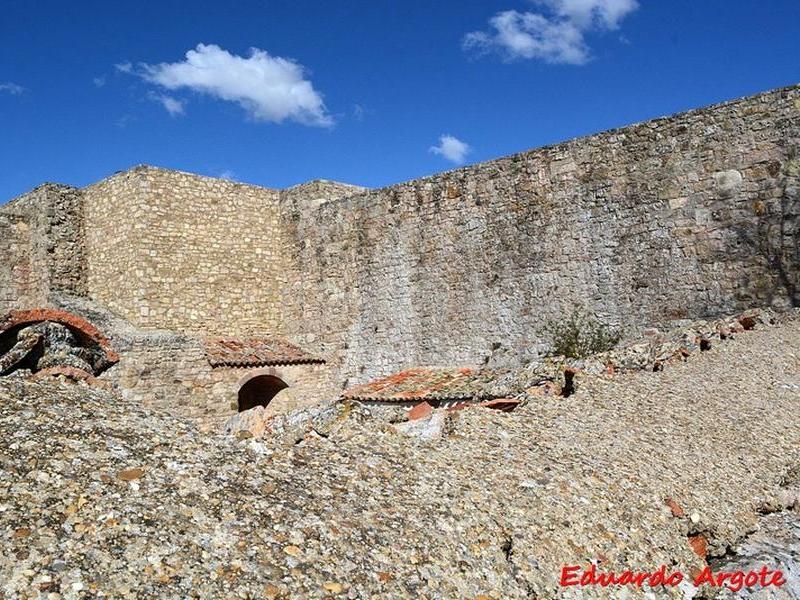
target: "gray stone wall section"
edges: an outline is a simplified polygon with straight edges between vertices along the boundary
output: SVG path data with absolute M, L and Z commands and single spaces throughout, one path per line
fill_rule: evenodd
M 25 217 L 0 213 L 0 313 L 4 313 L 12 309 L 42 303 L 47 296 L 46 282 L 41 271 L 34 268 L 32 259 L 33 249 L 30 237 L 30 226 Z
M 0 208 L 0 299 L 0 309 L 23 308 L 46 304 L 50 295 L 54 293 L 85 294 L 87 289 L 86 278 L 86 258 L 84 240 L 81 190 L 61 184 L 44 184 Z
M 46 252 L 49 257 L 50 286 L 51 292 L 59 292 L 85 296 L 87 292 L 85 237 L 83 211 L 83 197 L 81 191 L 73 187 L 61 185 L 50 185 L 47 190 L 48 199 L 44 213 L 45 222 L 43 236 Z
M 499 349 L 513 361 L 525 360 L 537 351 L 544 322 L 582 305 L 610 323 L 635 328 L 736 311 L 756 305 L 782 305 L 798 300 L 798 189 L 800 137 L 800 88 L 793 87 L 563 143 L 307 208 L 298 202 L 284 211 L 283 224 L 290 267 L 291 293 L 285 295 L 287 333 L 301 345 L 333 362 L 342 386 L 415 365 L 475 365 Z

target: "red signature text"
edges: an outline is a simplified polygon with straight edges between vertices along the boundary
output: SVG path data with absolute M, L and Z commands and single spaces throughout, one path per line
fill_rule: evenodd
M 760 587 L 779 587 L 787 583 L 782 571 L 762 566 L 759 570 L 741 571 L 720 571 L 715 573 L 708 566 L 694 576 L 688 578 L 680 571 L 669 570 L 664 564 L 656 571 L 637 571 L 625 570 L 620 572 L 606 571 L 598 571 L 594 564 L 587 568 L 577 565 L 566 565 L 562 567 L 560 585 L 565 587 L 574 586 L 598 586 L 602 587 L 617 586 L 655 587 L 660 586 L 674 587 L 685 581 L 690 581 L 696 587 L 706 586 L 725 587 L 734 592 L 738 592 L 745 587 L 749 588 Z

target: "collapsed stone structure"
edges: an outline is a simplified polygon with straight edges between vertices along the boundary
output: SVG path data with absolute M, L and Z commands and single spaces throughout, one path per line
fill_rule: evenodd
M 118 355 L 111 349 L 109 340 L 93 326 L 83 319 L 65 311 L 46 309 L 25 311 L 13 310 L 0 322 L 0 353 L 5 353 L 0 360 L 0 375 L 16 367 L 24 366 L 36 372 L 75 375 L 76 371 L 87 377 L 92 377 L 119 361 Z
M 800 251 L 797 232 L 800 198 L 800 86 L 793 86 L 376 190 L 321 180 L 279 191 L 147 166 L 136 167 L 84 188 L 47 183 L 0 208 L 0 316 L 15 310 L 54 309 L 87 321 L 106 337 L 120 361 L 110 369 L 85 362 L 91 374 L 116 386 L 124 395 L 202 420 L 215 420 L 258 402 L 278 411 L 341 394 L 343 389 L 410 367 L 466 367 L 525 363 L 542 349 L 542 324 L 580 305 L 606 322 L 633 330 L 759 307 L 796 305 L 800 299 Z M 74 323 L 44 312 L 38 322 L 61 323 L 68 331 L 59 339 L 78 354 L 97 351 Z M 3 355 L 32 335 L 12 327 L 0 341 Z M 42 325 L 45 340 L 53 338 L 55 325 Z M 32 357 L 24 368 L 41 371 Z

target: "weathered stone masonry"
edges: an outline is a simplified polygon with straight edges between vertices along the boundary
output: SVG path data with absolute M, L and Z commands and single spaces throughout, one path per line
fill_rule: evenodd
M 140 166 L 84 189 L 89 296 L 135 324 L 149 328 L 164 328 L 208 334 L 238 334 L 249 331 L 274 331 L 280 327 L 279 285 L 282 275 L 280 248 L 276 241 L 278 222 L 278 192 L 228 181 Z
M 318 180 L 281 191 L 144 166 L 116 175 L 81 190 L 48 183 L 0 209 L 0 309 L 63 306 L 108 323 L 110 337 L 121 345 L 121 362 L 103 375 L 130 393 L 158 405 L 209 418 L 230 411 L 236 386 L 248 373 L 211 371 L 203 358 L 200 337 L 282 335 L 329 364 L 321 367 L 291 367 L 307 401 L 336 395 L 344 386 L 413 366 L 465 366 L 525 360 L 539 350 L 542 323 L 582 304 L 609 322 L 634 328 L 736 311 L 757 305 L 781 305 L 798 301 L 798 179 L 800 175 L 800 90 L 797 86 L 555 145 L 378 190 Z
M 86 294 L 86 262 L 84 246 L 84 221 L 82 215 L 81 191 L 73 187 L 57 184 L 45 184 L 11 202 L 0 210 L 0 255 L 4 258 L 0 264 L 0 313 L 16 307 L 30 307 L 45 303 L 50 292 L 58 292 L 80 295 Z
M 800 134 L 800 90 L 794 87 L 560 144 L 327 203 L 309 211 L 285 206 L 282 229 L 289 235 L 293 286 L 286 321 L 289 335 L 306 346 L 322 343 L 328 356 L 351 383 L 416 365 L 475 365 L 493 353 L 518 361 L 535 352 L 542 323 L 582 304 L 610 322 L 634 327 L 736 311 L 754 305 L 784 304 L 797 299 L 798 269 L 797 225 Z

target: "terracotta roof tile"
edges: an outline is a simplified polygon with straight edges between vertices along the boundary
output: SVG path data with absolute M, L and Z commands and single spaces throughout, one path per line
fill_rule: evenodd
M 346 399 L 364 401 L 405 402 L 428 400 L 443 401 L 466 400 L 488 400 L 505 397 L 510 393 L 506 386 L 498 385 L 497 372 L 489 370 L 463 369 L 430 369 L 416 368 L 407 370 L 346 390 L 342 396 Z
M 212 367 L 249 367 L 300 364 L 324 363 L 325 361 L 310 355 L 295 345 L 282 338 L 276 337 L 241 340 L 217 338 L 206 340 L 204 346 L 207 359 Z

